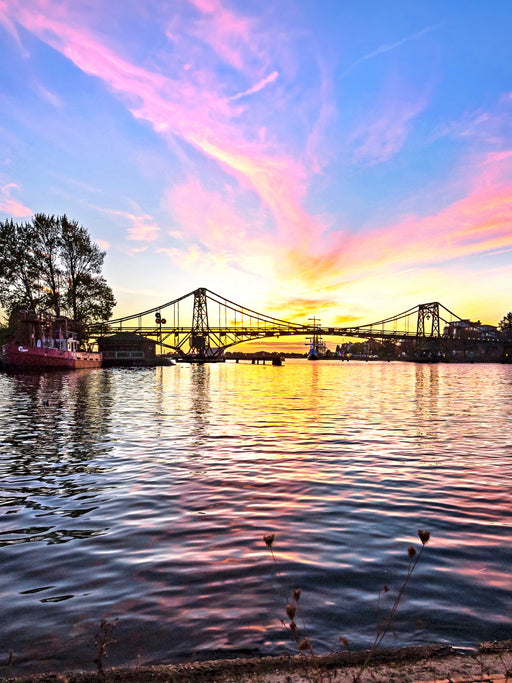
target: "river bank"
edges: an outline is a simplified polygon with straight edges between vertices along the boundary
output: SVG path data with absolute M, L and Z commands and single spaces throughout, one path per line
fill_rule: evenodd
M 18 677 L 8 677 L 4 680 L 14 683 L 98 683 L 112 682 L 143 683 L 149 682 L 196 683 L 236 682 L 246 683 L 353 683 L 366 659 L 367 652 L 339 653 L 311 658 L 290 656 L 221 660 L 142 667 L 106 669 L 101 672 L 71 672 L 62 674 L 50 673 Z M 382 650 L 374 654 L 361 676 L 360 682 L 387 683 L 503 683 L 512 679 L 512 640 L 482 644 L 477 651 L 463 653 L 449 646 L 435 645 Z

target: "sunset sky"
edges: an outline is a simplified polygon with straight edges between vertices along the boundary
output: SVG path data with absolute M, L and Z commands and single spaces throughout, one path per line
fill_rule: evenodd
M 423 302 L 438 300 L 457 314 L 495 325 L 512 307 L 512 2 L 508 0 L 356 0 L 0 0 L 0 219 L 28 220 L 34 213 L 65 214 L 83 224 L 107 252 L 104 273 L 118 300 L 116 317 L 152 307 L 204 286 L 238 303 L 280 318 L 302 321 L 315 314 L 324 324 L 369 323 Z

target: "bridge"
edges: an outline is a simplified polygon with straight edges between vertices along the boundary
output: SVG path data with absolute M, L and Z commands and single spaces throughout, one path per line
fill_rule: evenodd
M 301 335 L 311 338 L 322 336 L 390 340 L 396 343 L 409 339 L 426 344 L 446 339 L 443 335 L 444 327 L 464 321 L 438 302 L 420 304 L 403 312 L 369 324 L 341 327 L 323 326 L 313 317 L 313 322 L 299 323 L 282 320 L 255 311 L 235 303 L 205 288 L 199 288 L 174 300 L 147 310 L 103 323 L 101 336 L 122 332 L 130 332 L 154 339 L 160 347 L 165 347 L 178 353 L 183 359 L 207 361 L 221 360 L 226 348 L 251 340 Z

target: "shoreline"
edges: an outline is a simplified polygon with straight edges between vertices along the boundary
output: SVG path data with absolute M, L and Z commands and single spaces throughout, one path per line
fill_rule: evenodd
M 163 682 L 182 683 L 192 681 L 199 683 L 229 682 L 254 683 L 352 683 L 367 656 L 368 651 L 338 653 L 313 657 L 294 655 L 214 660 L 149 666 L 108 668 L 103 671 L 80 671 L 64 673 L 51 673 L 6 677 L 2 676 L 2 680 L 18 683 L 98 683 L 125 681 L 129 683 Z M 461 653 L 451 646 L 439 644 L 382 650 L 374 653 L 360 680 L 361 682 L 384 683 L 501 683 L 512 680 L 512 640 L 482 643 L 477 651 Z

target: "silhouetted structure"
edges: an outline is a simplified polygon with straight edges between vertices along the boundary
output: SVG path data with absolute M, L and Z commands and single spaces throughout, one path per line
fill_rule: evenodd
M 175 351 L 181 359 L 193 362 L 222 361 L 225 349 L 246 341 L 285 336 L 322 337 L 333 336 L 386 342 L 386 357 L 391 358 L 393 345 L 412 360 L 466 359 L 472 354 L 471 348 L 485 349 L 486 360 L 492 359 L 501 340 L 494 327 L 462 319 L 438 302 L 420 304 L 400 313 L 370 324 L 342 327 L 320 326 L 316 322 L 305 324 L 278 319 L 252 310 L 231 301 L 205 288 L 199 288 L 179 298 L 148 310 L 104 323 L 110 331 L 129 332 L 155 339 L 157 344 Z M 154 316 L 154 322 L 147 319 Z M 164 310 L 166 318 L 161 317 Z
M 131 332 L 119 332 L 110 336 L 102 337 L 98 340 L 98 344 L 103 356 L 103 367 L 122 366 L 157 365 L 156 345 L 155 341 L 142 335 Z

